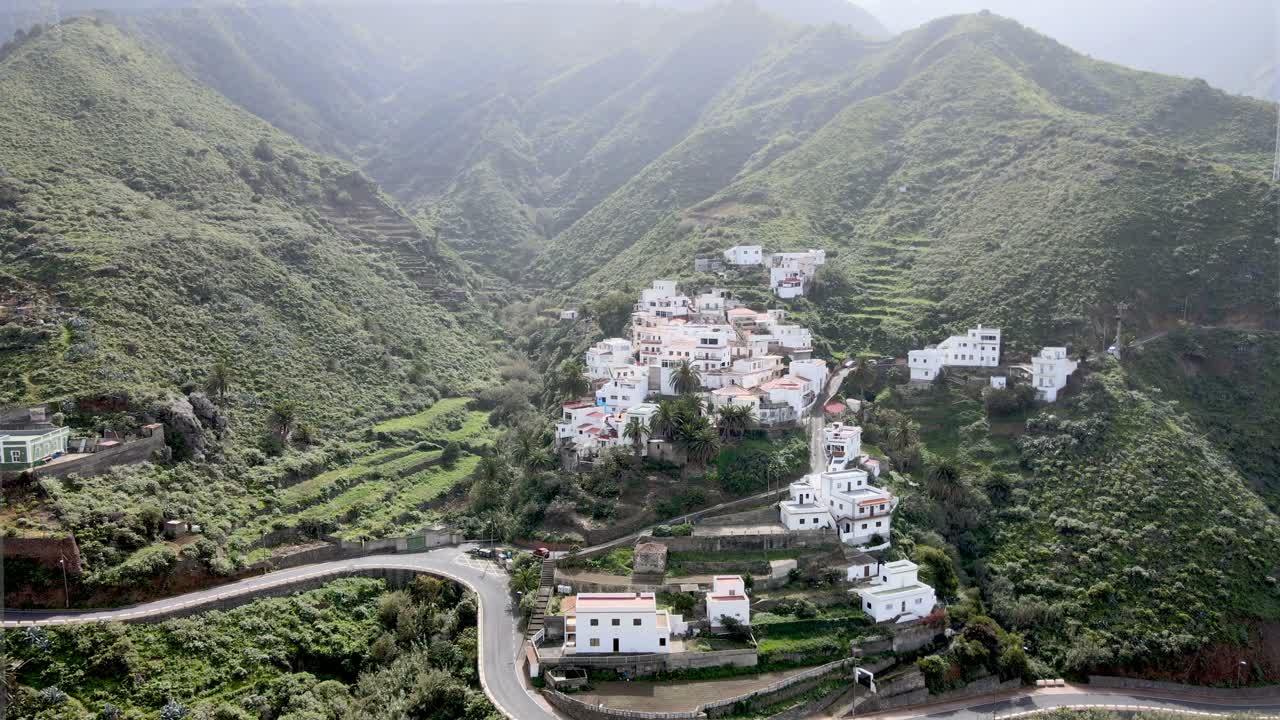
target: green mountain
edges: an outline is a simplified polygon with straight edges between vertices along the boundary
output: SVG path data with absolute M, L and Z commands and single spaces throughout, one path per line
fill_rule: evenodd
M 359 417 L 404 405 L 433 392 L 453 392 L 473 387 L 491 370 L 483 349 L 489 323 L 481 311 L 451 312 L 432 299 L 441 293 L 468 291 L 474 276 L 353 166 L 318 155 L 164 63 L 114 27 L 81 18 L 7 48 L 0 63 L 0 263 L 6 282 L 0 308 L 0 404 L 126 395 L 138 402 L 198 384 L 219 359 L 230 367 L 233 428 L 260 428 L 269 405 L 294 400 L 311 427 L 344 427 Z
M 1181 314 L 1187 296 L 1192 320 L 1212 323 L 1232 315 L 1275 316 L 1276 278 L 1256 271 L 1274 256 L 1275 190 L 1264 174 L 1272 146 L 1272 105 L 1225 95 L 1201 83 L 1130 71 L 1090 60 L 1011 22 L 987 15 L 940 20 L 887 44 L 874 45 L 833 31 L 816 31 L 773 51 L 738 78 L 686 137 L 550 242 L 536 267 L 548 282 L 590 294 L 622 280 L 638 284 L 660 275 L 689 275 L 693 255 L 751 241 L 772 250 L 825 247 L 835 255 L 828 278 L 847 290 L 811 309 L 834 347 L 902 350 L 912 338 L 978 321 L 1000 324 L 1028 346 L 1055 338 L 1088 340 L 1091 325 L 1116 302 L 1127 300 L 1139 307 L 1142 326 Z M 815 51 L 844 58 L 846 62 L 815 63 Z M 808 69 L 805 83 L 795 82 L 798 64 Z

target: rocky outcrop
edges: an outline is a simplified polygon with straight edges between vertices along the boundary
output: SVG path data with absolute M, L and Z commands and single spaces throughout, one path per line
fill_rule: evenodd
M 200 462 L 210 459 L 219 454 L 217 444 L 219 437 L 226 427 L 226 421 L 224 413 L 201 392 L 193 392 L 188 397 L 172 396 L 157 409 L 156 416 L 166 427 L 166 441 L 171 448 L 176 459 Z

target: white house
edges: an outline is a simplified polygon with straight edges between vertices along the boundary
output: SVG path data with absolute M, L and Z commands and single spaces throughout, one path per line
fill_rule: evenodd
M 908 362 L 912 381 L 930 381 L 937 377 L 939 369 L 947 367 L 998 367 L 1000 362 L 1001 346 L 1001 331 L 997 328 L 985 328 L 980 325 L 961 336 L 952 336 L 934 346 L 908 352 Z
M 609 379 L 613 376 L 612 369 L 616 367 L 624 367 L 634 364 L 634 349 L 631 341 L 624 338 L 610 338 L 594 344 L 585 354 L 585 363 L 588 377 L 594 380 L 600 380 Z
M 707 615 L 713 629 L 724 627 L 721 618 L 728 616 L 734 618 L 743 625 L 750 625 L 750 602 L 746 593 L 744 581 L 741 576 L 714 576 L 712 589 L 706 594 Z
M 889 541 L 891 528 L 891 516 L 897 505 L 897 499 L 886 490 L 870 484 L 867 472 L 860 470 L 841 470 L 809 475 L 789 486 L 789 499 L 780 503 L 780 521 L 789 530 L 797 531 L 833 528 L 846 545 L 865 545 L 878 536 L 881 541 Z
M 775 253 L 769 257 L 770 279 L 770 286 L 779 298 L 789 299 L 801 296 L 807 293 L 818 266 L 825 264 L 825 250 L 810 250 L 806 252 L 794 253 Z
M 936 605 L 936 596 L 933 588 L 918 581 L 918 565 L 905 559 L 881 565 L 877 582 L 868 587 L 856 589 L 861 600 L 863 609 L 876 623 L 894 620 L 899 623 L 926 617 Z
M 849 558 L 850 564 L 847 569 L 846 580 L 850 582 L 870 582 L 879 578 L 881 563 L 875 557 L 863 552 L 856 552 Z
M 712 407 L 717 410 L 732 405 L 750 407 L 752 415 L 758 418 L 761 399 L 761 393 L 741 386 L 729 385 L 710 391 L 709 396 Z
M 1007 389 L 1007 376 L 992 376 L 990 379 L 990 386 L 994 389 Z
M 566 309 L 561 311 L 559 316 L 561 320 L 576 320 L 579 315 L 578 311 L 575 309 Z
M 649 367 L 642 365 L 629 365 L 610 369 L 613 377 L 596 390 L 596 404 L 612 413 L 620 413 L 644 402 L 648 394 L 648 385 Z
M 576 595 L 572 610 L 566 612 L 564 651 L 568 653 L 591 654 L 616 653 L 672 653 L 671 637 L 685 633 L 686 625 L 681 616 L 657 609 L 654 593 L 581 593 Z
M 735 246 L 724 251 L 724 258 L 729 264 L 742 266 L 749 265 L 759 265 L 763 264 L 764 258 L 762 247 L 758 245 L 751 245 L 741 246 Z
M 1059 391 L 1066 386 L 1068 377 L 1077 369 L 1078 363 L 1069 359 L 1066 348 L 1062 347 L 1046 347 L 1032 360 L 1033 368 L 1033 384 L 1039 399 L 1050 403 L 1055 402 Z
M 861 437 L 862 431 L 859 426 L 836 422 L 827 424 L 823 429 L 824 450 L 827 461 L 829 471 L 840 471 L 856 465 L 861 455 Z

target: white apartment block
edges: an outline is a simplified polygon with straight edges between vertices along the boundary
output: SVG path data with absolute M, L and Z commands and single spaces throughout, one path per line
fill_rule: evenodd
M 632 440 L 625 437 L 625 428 L 632 418 L 638 418 L 644 427 L 648 428 L 651 417 L 657 410 L 657 406 L 649 403 L 640 403 L 623 410 L 615 411 L 604 405 L 598 405 L 586 399 L 563 404 L 561 421 L 556 424 L 556 436 L 559 443 L 573 448 L 579 458 L 589 458 L 610 447 L 632 448 Z M 642 438 L 641 455 L 647 455 L 648 432 Z
M 631 365 L 612 368 L 612 377 L 595 391 L 596 406 L 605 408 L 612 413 L 620 413 L 645 402 L 649 393 L 648 386 L 649 368 L 642 365 Z
M 722 618 L 727 617 L 733 618 L 743 625 L 750 625 L 750 600 L 746 593 L 744 579 L 740 576 L 714 576 L 711 590 L 706 595 L 707 617 L 713 629 L 723 628 Z
M 597 343 L 588 350 L 585 356 L 585 364 L 588 377 L 594 380 L 604 380 L 613 378 L 613 368 L 630 366 L 634 364 L 634 349 L 631 341 L 624 338 L 610 338 Z
M 861 454 L 861 427 L 854 425 L 847 425 L 837 422 L 827 424 L 823 429 L 823 445 L 829 472 L 836 472 L 857 467 Z
M 895 620 L 899 623 L 922 618 L 931 613 L 936 603 L 936 596 L 933 588 L 918 580 L 918 565 L 906 559 L 881 565 L 877 581 L 868 587 L 858 589 L 857 593 L 861 599 L 864 611 L 876 622 L 885 622 Z
M 761 246 L 757 245 L 748 245 L 746 246 L 735 246 L 724 251 L 724 257 L 726 262 L 732 265 L 746 266 L 751 265 L 761 265 L 764 261 L 764 254 Z
M 580 593 L 575 596 L 572 610 L 566 611 L 565 639 L 563 649 L 565 653 L 590 654 L 623 653 L 672 653 L 672 638 L 683 634 L 687 627 L 682 617 L 657 608 L 654 593 Z
M 1056 401 L 1059 391 L 1066 386 L 1068 377 L 1077 369 L 1078 363 L 1068 358 L 1066 347 L 1046 347 L 1032 360 L 1033 368 L 1033 383 L 1038 399 L 1051 403 Z
M 1001 331 L 997 328 L 985 328 L 980 325 L 963 335 L 950 337 L 934 346 L 909 352 L 908 361 L 912 381 L 931 381 L 936 378 L 940 369 L 947 367 L 998 367 L 1000 363 L 1001 347 Z
M 805 252 L 793 253 L 775 253 L 769 257 L 770 285 L 776 295 L 783 299 L 789 299 L 805 295 L 808 291 L 818 267 L 825 264 L 825 250 L 811 250 Z
M 877 535 L 886 542 L 890 539 L 891 516 L 899 501 L 887 490 L 870 485 L 866 471 L 859 470 L 841 470 L 809 475 L 789 486 L 789 499 L 780 503 L 780 520 L 787 529 L 801 531 L 808 530 L 835 529 L 843 543 L 851 545 L 866 545 Z

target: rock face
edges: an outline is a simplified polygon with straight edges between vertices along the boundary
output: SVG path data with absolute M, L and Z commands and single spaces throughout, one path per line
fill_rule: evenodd
M 227 424 L 226 416 L 220 408 L 202 392 L 197 391 L 189 394 L 188 399 L 196 416 L 204 427 L 215 432 L 220 436 L 225 431 Z
M 159 408 L 157 415 L 166 427 L 166 439 L 176 459 L 188 459 L 199 462 L 206 460 L 208 455 L 216 453 L 217 436 L 226 428 L 225 415 L 203 393 L 194 392 L 188 397 L 172 396 Z

